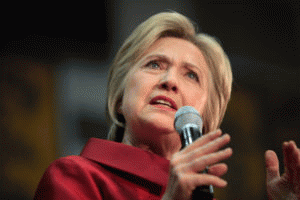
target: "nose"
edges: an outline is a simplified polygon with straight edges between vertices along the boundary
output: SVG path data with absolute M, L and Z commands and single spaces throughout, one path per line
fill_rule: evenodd
M 178 90 L 178 84 L 176 74 L 176 72 L 171 70 L 169 70 L 164 73 L 160 82 L 159 88 L 162 89 L 169 91 L 177 92 Z

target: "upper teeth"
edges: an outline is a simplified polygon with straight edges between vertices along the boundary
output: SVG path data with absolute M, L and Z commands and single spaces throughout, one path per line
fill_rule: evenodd
M 172 107 L 171 103 L 164 100 L 157 100 L 154 102 L 158 104 L 162 104 L 166 105 L 170 107 Z

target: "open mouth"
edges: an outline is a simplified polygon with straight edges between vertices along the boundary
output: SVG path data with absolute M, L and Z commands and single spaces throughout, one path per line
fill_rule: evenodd
M 157 105 L 172 109 L 173 110 L 177 110 L 177 107 L 175 102 L 171 99 L 167 97 L 163 96 L 158 96 L 154 98 L 153 98 L 150 103 L 152 105 Z

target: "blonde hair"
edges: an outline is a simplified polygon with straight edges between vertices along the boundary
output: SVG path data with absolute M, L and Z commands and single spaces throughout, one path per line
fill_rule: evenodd
M 217 129 L 220 125 L 223 119 L 228 102 L 230 98 L 232 83 L 232 75 L 231 66 L 228 58 L 224 51 L 218 42 L 212 37 L 202 33 L 197 34 L 195 25 L 186 17 L 181 14 L 174 12 L 165 12 L 154 15 L 137 27 L 127 39 L 121 47 L 116 55 L 114 60 L 110 68 L 108 80 L 107 107 L 107 114 L 112 123 L 107 139 L 121 142 L 124 134 L 125 120 L 123 116 L 119 114 L 118 110 L 122 99 L 128 75 L 131 69 L 150 47 L 154 42 L 163 37 L 175 37 L 184 39 L 191 42 L 199 48 L 204 55 L 209 67 L 209 95 L 207 105 L 202 117 L 204 122 L 204 133 Z

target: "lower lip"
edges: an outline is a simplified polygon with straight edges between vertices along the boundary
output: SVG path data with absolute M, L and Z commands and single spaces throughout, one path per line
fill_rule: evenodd
M 171 111 L 175 112 L 177 110 L 170 108 L 170 107 L 157 104 L 153 104 L 155 105 L 151 105 L 153 106 L 160 109 L 167 111 Z

